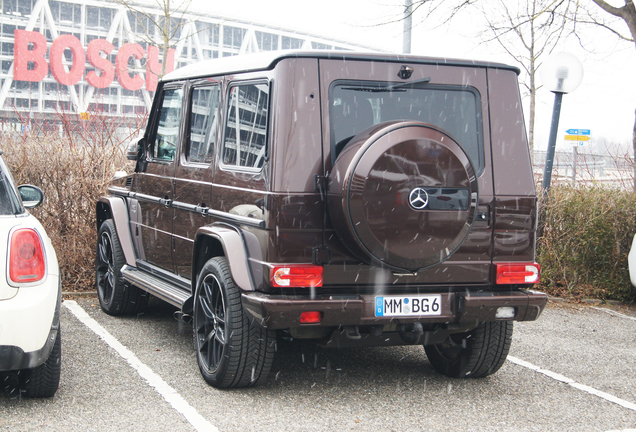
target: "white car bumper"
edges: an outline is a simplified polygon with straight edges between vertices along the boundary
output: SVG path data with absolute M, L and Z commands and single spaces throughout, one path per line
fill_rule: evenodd
M 19 288 L 17 295 L 9 300 L 0 301 L 0 371 L 32 368 L 40 365 L 48 358 L 59 329 L 60 313 L 61 285 L 59 276 L 49 275 L 45 283 L 37 286 Z

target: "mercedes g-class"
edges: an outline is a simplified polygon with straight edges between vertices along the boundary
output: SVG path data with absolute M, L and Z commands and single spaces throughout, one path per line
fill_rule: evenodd
M 97 231 L 96 284 L 102 309 L 112 315 L 137 313 L 145 307 L 149 293 L 176 306 L 192 322 L 194 344 L 201 373 L 209 384 L 221 388 L 253 386 L 263 381 L 271 368 L 277 337 L 283 334 L 295 339 L 313 339 L 328 347 L 422 345 L 434 369 L 451 377 L 483 377 L 496 372 L 507 358 L 514 322 L 537 320 L 547 301 L 546 295 L 532 290 L 541 272 L 535 260 L 537 201 L 517 79 L 519 70 L 499 63 L 336 51 L 281 51 L 211 60 L 181 68 L 163 77 L 158 86 L 144 136 L 132 142 L 127 155 L 137 163 L 133 174 L 115 179 L 96 207 Z

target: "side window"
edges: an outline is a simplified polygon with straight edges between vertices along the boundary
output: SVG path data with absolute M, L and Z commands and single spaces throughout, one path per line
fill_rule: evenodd
M 183 90 L 179 88 L 177 89 L 166 89 L 163 94 L 163 99 L 159 114 L 159 119 L 152 149 L 152 156 L 153 160 L 164 161 L 170 161 L 174 160 L 175 150 L 178 143 L 181 118 L 183 94 Z
M 266 83 L 235 84 L 229 90 L 222 159 L 223 165 L 246 168 L 259 169 L 263 166 L 267 148 L 267 133 L 270 86 Z
M 186 159 L 190 162 L 209 164 L 213 159 L 213 154 L 215 146 L 215 135 L 217 127 L 220 90 L 218 85 L 197 87 L 192 90 L 191 102 L 192 104 L 190 118 L 190 139 L 189 146 L 186 153 Z

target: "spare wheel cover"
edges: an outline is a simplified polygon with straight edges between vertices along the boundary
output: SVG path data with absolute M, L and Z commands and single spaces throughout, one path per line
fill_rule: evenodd
M 455 252 L 466 238 L 475 219 L 478 200 L 478 182 L 470 159 L 457 142 L 448 134 L 434 126 L 418 122 L 390 122 L 375 126 L 354 137 L 335 161 L 331 176 L 330 194 L 340 194 L 328 205 L 336 231 L 350 250 L 365 262 L 376 263 L 398 270 L 417 271 L 443 262 Z

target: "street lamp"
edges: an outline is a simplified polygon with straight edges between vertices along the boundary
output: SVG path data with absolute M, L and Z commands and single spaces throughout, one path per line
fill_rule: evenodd
M 403 25 L 403 54 L 410 54 L 411 52 L 412 26 L 413 0 L 405 0 L 404 10 Z
M 549 191 L 555 150 L 559 119 L 563 94 L 573 92 L 580 84 L 583 77 L 583 68 L 581 63 L 574 55 L 567 53 L 561 53 L 550 57 L 543 66 L 541 72 L 541 76 L 543 84 L 547 89 L 555 93 L 555 98 L 549 139 L 544 171 L 543 182 L 543 190 L 546 195 Z

